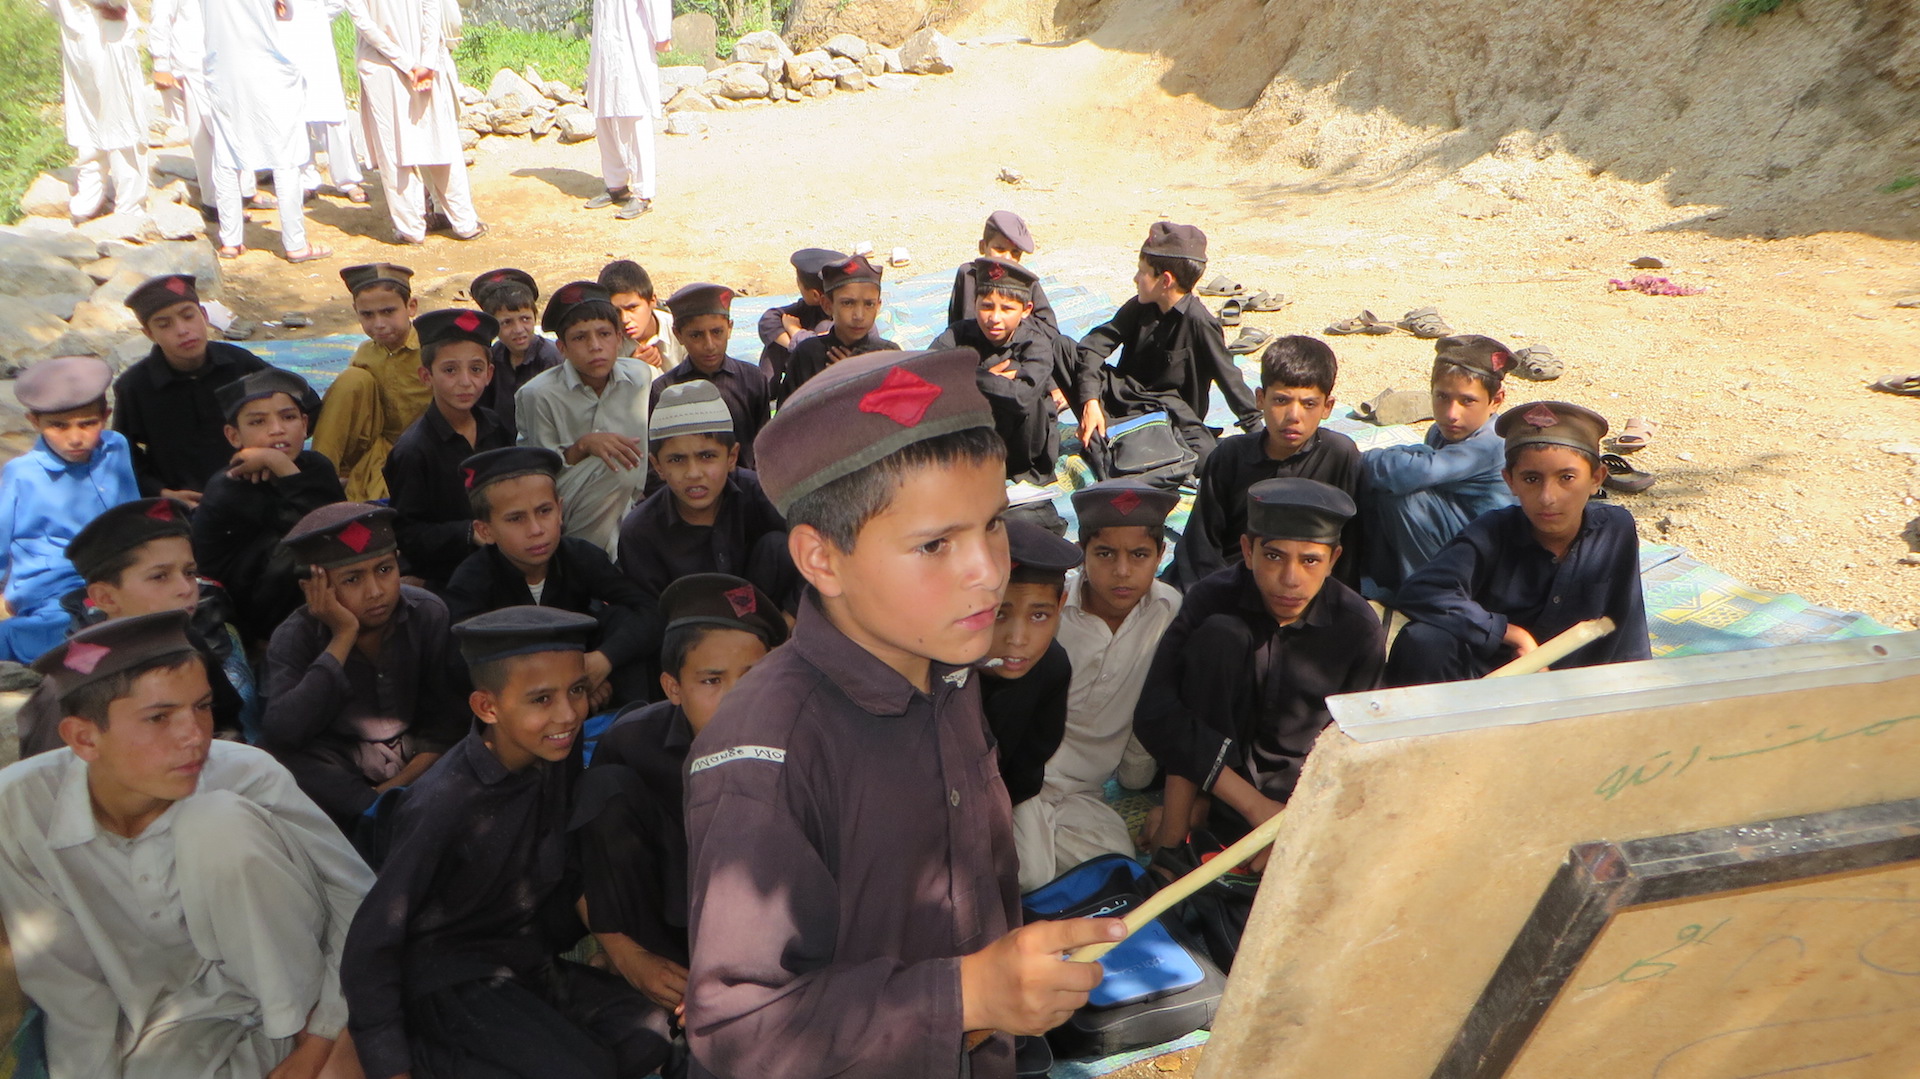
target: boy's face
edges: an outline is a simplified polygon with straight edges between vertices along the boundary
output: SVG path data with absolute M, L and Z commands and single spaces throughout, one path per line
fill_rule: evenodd
M 827 302 L 821 283 L 817 281 L 811 281 L 796 274 L 796 283 L 800 296 L 803 302 L 814 307 L 824 309 Z
M 986 656 L 1010 567 L 1003 517 L 1006 507 L 1004 462 L 995 460 L 913 468 L 902 477 L 888 505 L 860 529 L 852 551 L 842 551 L 804 525 L 796 560 L 803 574 L 828 601 L 841 631 L 900 673 L 923 672 L 928 658 L 952 665 L 971 665 Z
M 726 356 L 731 330 L 731 321 L 726 315 L 710 314 L 697 316 L 683 323 L 675 322 L 674 333 L 684 348 L 688 359 L 698 371 L 710 374 L 718 369 Z
M 653 319 L 654 301 L 634 292 L 611 293 L 610 301 L 622 313 L 623 331 L 628 339 L 639 341 L 653 336 L 648 330 L 657 330 Z
M 1251 570 L 1265 607 L 1278 623 L 1284 626 L 1297 620 L 1320 591 L 1340 553 L 1340 547 L 1316 542 L 1243 536 L 1241 541 L 1243 558 Z
M 498 339 L 515 357 L 524 354 L 531 345 L 536 332 L 537 316 L 533 308 L 516 308 L 492 312 L 498 323 Z
M 1447 373 L 1434 378 L 1431 384 L 1432 408 L 1436 427 L 1446 443 L 1459 442 L 1480 430 L 1504 401 L 1504 388 L 1490 395 L 1478 381 L 1463 373 Z
M 568 758 L 589 710 L 590 686 L 582 651 L 574 650 L 537 652 L 509 658 L 506 682 L 498 693 L 478 689 L 469 696 L 471 709 L 489 728 L 488 742 L 497 758 L 512 771 L 518 771 L 539 760 L 555 762 Z
M 759 637 L 743 630 L 721 627 L 708 629 L 688 652 L 679 671 L 662 673 L 661 683 L 668 700 L 683 710 L 694 733 L 698 734 L 714 716 L 724 698 L 750 669 L 766 656 L 768 649 Z
M 551 560 L 562 533 L 562 512 L 554 482 L 546 476 L 537 474 L 510 478 L 490 485 L 487 490 L 490 512 L 487 519 L 475 521 L 475 535 L 481 542 L 495 545 L 507 560 L 523 572 L 538 572 Z
M 443 407 L 462 412 L 470 411 L 491 379 L 493 369 L 487 348 L 471 341 L 454 341 L 437 346 L 431 366 L 420 368 L 422 381 L 429 387 L 435 401 Z
M 860 281 L 843 284 L 829 296 L 830 307 L 829 313 L 834 323 L 834 335 L 844 342 L 852 345 L 865 338 L 876 323 L 880 308 L 881 290 L 879 283 Z
M 1521 505 L 1537 535 L 1544 539 L 1569 540 L 1577 534 L 1582 524 L 1587 503 L 1599 489 L 1607 474 L 1605 467 L 1596 469 L 1578 452 L 1566 446 L 1535 444 L 1522 449 L 1511 467 L 1503 471 L 1503 477 Z
M 1149 592 L 1163 553 L 1163 547 L 1144 526 L 1105 527 L 1083 542 L 1085 557 L 1083 576 L 1088 594 L 1082 597 L 1086 604 L 1104 613 L 1124 616 Z
M 1004 236 L 996 232 L 989 232 L 977 247 L 981 255 L 1005 259 L 1017 262 L 1021 260 L 1024 253 Z
M 1171 273 L 1158 273 L 1152 269 L 1143 255 L 1138 261 L 1136 273 L 1133 278 L 1138 299 L 1143 304 L 1158 305 L 1174 298 L 1176 289 Z
M 621 351 L 623 342 L 621 331 L 610 322 L 595 318 L 574 323 L 564 330 L 559 345 L 563 356 L 583 380 L 597 387 L 605 384 Z
M 379 557 L 351 563 L 328 571 L 328 579 L 335 597 L 358 621 L 363 630 L 377 630 L 385 626 L 391 618 L 400 596 L 401 578 L 397 555 L 389 553 Z
M 1276 384 L 1256 391 L 1256 403 L 1263 413 L 1267 434 L 1267 450 L 1270 457 L 1285 459 L 1298 452 L 1317 430 L 1318 426 L 1330 415 L 1335 399 L 1316 387 L 1293 387 Z
M 182 370 L 193 370 L 204 360 L 209 334 L 209 326 L 204 308 L 198 301 L 184 301 L 161 309 L 152 315 L 142 327 L 143 334 L 157 345 L 170 365 Z
M 110 408 L 98 403 L 58 413 L 31 413 L 29 418 L 52 451 L 65 462 L 78 465 L 89 461 L 106 431 Z
M 984 668 L 985 674 L 1005 679 L 1018 679 L 1029 673 L 1046 652 L 1057 632 L 1062 590 L 1053 584 L 1030 583 L 1009 583 L 998 611 L 988 658 L 1002 660 L 998 666 Z
M 116 581 L 97 581 L 87 585 L 86 594 L 96 607 L 114 619 L 175 610 L 192 610 L 200 598 L 196 562 L 189 539 L 182 536 L 167 536 L 148 541 L 136 550 L 133 563 L 122 572 Z
M 353 306 L 364 333 L 377 344 L 390 351 L 403 348 L 411 332 L 412 321 L 417 315 L 417 300 L 411 297 L 403 299 L 398 292 L 384 286 L 375 285 L 362 290 L 353 297 Z
M 172 669 L 154 669 L 135 678 L 127 694 L 110 702 L 104 728 L 80 717 L 65 717 L 60 726 L 61 736 L 89 766 L 89 781 L 99 801 L 124 801 L 130 795 L 162 801 L 178 801 L 194 793 L 207 758 L 213 730 L 212 697 L 204 665 L 195 657 Z
M 723 447 L 719 440 L 708 434 L 678 436 L 665 440 L 658 451 L 650 455 L 656 472 L 671 490 L 674 498 L 683 511 L 704 511 L 715 505 L 723 494 L 725 480 L 738 462 L 738 444 Z
M 267 397 L 245 402 L 236 414 L 234 423 L 224 427 L 227 439 L 237 449 L 266 448 L 277 449 L 291 457 L 298 455 L 307 437 L 307 418 L 300 406 L 288 393 L 277 393 Z
M 1010 340 L 1025 318 L 1032 313 L 1032 302 L 1021 301 L 1001 293 L 982 293 L 976 297 L 976 319 L 985 336 L 994 344 L 1005 344 Z

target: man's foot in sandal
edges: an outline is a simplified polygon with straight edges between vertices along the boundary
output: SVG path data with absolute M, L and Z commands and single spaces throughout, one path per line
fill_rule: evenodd
M 590 210 L 602 209 L 617 204 L 624 204 L 631 199 L 630 190 L 625 187 L 617 189 L 610 189 L 590 198 L 585 204 L 584 208 Z
M 1324 331 L 1331 335 L 1342 335 L 1355 334 L 1378 335 L 1392 333 L 1394 327 L 1381 321 L 1369 310 L 1364 310 L 1354 317 L 1340 320 L 1326 327 Z
M 1898 395 L 1920 397 L 1920 372 L 1890 375 L 1870 383 L 1870 388 L 1876 391 Z
M 1195 291 L 1201 296 L 1218 297 L 1240 296 L 1246 292 L 1245 286 L 1219 275 L 1210 281 L 1198 287 Z
M 1280 311 L 1290 303 L 1289 299 L 1283 295 L 1261 291 L 1241 302 L 1242 311 L 1263 313 Z
M 286 255 L 287 261 L 294 264 L 326 259 L 332 257 L 334 252 L 329 248 L 310 245 L 305 251 L 297 254 L 291 252 Z
M 1657 480 L 1653 474 L 1637 470 L 1621 456 L 1611 453 L 1602 455 L 1601 462 L 1609 474 L 1603 482 L 1603 488 L 1623 493 L 1636 494 L 1648 490 Z
M 1607 449 L 1619 454 L 1633 453 L 1645 448 L 1659 428 L 1659 424 L 1643 417 L 1630 417 L 1625 422 L 1620 434 L 1606 440 L 1605 445 Z
M 633 220 L 649 212 L 651 208 L 651 200 L 637 197 L 627 200 L 614 215 L 617 220 Z
M 463 234 L 456 231 L 453 235 L 456 240 L 463 241 L 475 240 L 485 236 L 490 232 L 490 226 L 481 221 L 472 232 Z
M 338 191 L 352 204 L 363 205 L 369 203 L 369 197 L 365 189 L 361 184 L 355 183 L 341 186 Z
M 248 250 L 243 244 L 242 246 L 222 247 L 217 249 L 217 253 L 220 258 L 224 260 L 234 260 L 243 256 Z
M 1559 378 L 1564 372 L 1564 364 L 1548 346 L 1536 345 L 1517 350 L 1513 355 L 1516 365 L 1514 373 L 1517 377 L 1532 381 L 1549 381 Z
M 1242 304 L 1237 300 L 1229 300 L 1219 309 L 1218 316 L 1221 324 L 1226 327 L 1240 326 L 1242 319 Z
M 1408 311 L 1403 319 L 1394 324 L 1397 328 L 1404 329 L 1418 338 L 1430 340 L 1452 335 L 1453 330 L 1441 317 L 1435 307 L 1425 307 Z

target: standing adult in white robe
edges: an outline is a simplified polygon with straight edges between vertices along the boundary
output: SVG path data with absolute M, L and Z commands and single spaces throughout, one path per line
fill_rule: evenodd
M 333 46 L 331 19 L 346 9 L 344 0 L 285 0 L 291 17 L 278 23 L 283 48 L 299 70 L 305 83 L 306 97 L 301 119 L 306 122 L 310 152 L 327 154 L 328 175 L 334 187 L 356 204 L 368 201 L 351 131 L 337 56 Z M 312 159 L 303 171 L 303 189 L 313 191 L 321 185 L 317 165 Z
M 431 188 L 437 206 L 445 212 L 457 238 L 473 239 L 485 232 L 473 205 L 457 123 L 457 88 L 454 65 L 443 36 L 443 0 L 346 0 L 346 8 L 359 33 L 355 60 L 361 83 L 361 116 L 369 155 L 378 169 L 398 243 L 423 244 L 426 233 L 426 193 Z
M 618 219 L 634 219 L 647 211 L 656 192 L 656 152 L 653 120 L 663 114 L 656 55 L 667 50 L 671 42 L 671 0 L 594 0 L 586 92 L 594 114 L 606 192 L 588 201 L 589 209 L 619 204 Z
M 144 211 L 149 186 L 145 148 L 146 133 L 145 80 L 137 48 L 138 19 L 130 7 L 89 0 L 44 0 L 61 29 L 64 113 L 67 142 L 75 148 L 78 176 L 68 210 L 77 221 L 96 216 L 106 204 L 107 184 L 111 179 L 114 212 Z
M 276 5 L 265 0 L 202 0 L 205 32 L 205 74 L 213 148 L 213 175 L 222 255 L 244 251 L 244 213 L 238 174 L 265 169 L 273 173 L 283 248 L 290 263 L 329 257 L 332 250 L 311 245 L 306 234 L 300 173 L 309 156 L 305 128 L 300 117 L 306 91 L 300 72 L 281 47 Z

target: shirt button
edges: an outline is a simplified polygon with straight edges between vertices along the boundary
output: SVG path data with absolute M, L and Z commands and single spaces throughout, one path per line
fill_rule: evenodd
M 957 789 L 950 789 L 949 798 L 950 805 L 957 808 L 960 804 L 960 794 Z
M 1561 603 L 1563 597 L 1557 596 L 1553 597 L 1553 603 L 1557 604 Z
M 160 916 L 160 912 L 154 912 L 149 914 L 150 920 L 157 920 Z
M 144 883 L 148 883 L 150 879 L 149 875 L 141 875 L 139 878 L 139 882 Z

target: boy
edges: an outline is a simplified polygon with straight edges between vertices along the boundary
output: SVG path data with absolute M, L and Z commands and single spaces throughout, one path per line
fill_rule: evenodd
M 531 276 L 517 269 L 501 268 L 478 275 L 468 288 L 473 301 L 499 324 L 498 337 L 490 352 L 495 372 L 479 399 L 478 406 L 492 410 L 511 434 L 517 434 L 515 396 L 534 376 L 563 362 L 555 343 L 538 333 L 538 285 Z
M 472 310 L 449 309 L 428 313 L 415 320 L 422 364 L 419 375 L 432 391 L 432 406 L 398 438 L 383 467 L 391 504 L 397 515 L 395 529 L 406 571 L 435 593 L 443 590 L 453 571 L 475 548 L 467 491 L 460 472 L 461 463 L 476 453 L 512 446 L 513 436 L 492 412 L 476 404 L 495 373 L 489 353 L 498 325 L 491 316 Z
M 699 574 L 677 580 L 661 599 L 667 625 L 660 681 L 666 700 L 628 709 L 600 739 L 583 783 L 571 827 L 580 832 L 587 922 L 619 973 L 661 1007 L 673 1012 L 683 1004 L 689 958 L 687 930 L 687 856 L 683 778 L 690 745 L 740 679 L 788 637 L 787 622 L 771 599 L 743 579 L 722 574 Z
M 788 551 L 786 524 L 761 487 L 757 473 L 737 466 L 738 448 L 733 439 L 732 419 L 713 383 L 699 380 L 671 387 L 662 395 L 649 432 L 649 460 L 663 485 L 633 509 L 621 524 L 618 561 L 624 573 L 651 597 L 659 597 L 671 582 L 688 574 L 719 572 L 745 577 L 789 607 L 800 589 Z
M 67 557 L 86 584 L 63 599 L 73 633 L 106 621 L 165 611 L 184 610 L 193 615 L 189 634 L 204 659 L 213 696 L 214 729 L 217 737 L 239 738 L 246 723 L 258 717 L 242 715 L 259 704 L 252 673 L 235 634 L 225 623 L 227 603 L 221 589 L 198 579 L 184 502 L 157 498 L 126 502 L 106 510 L 76 534 L 65 550 Z M 22 758 L 62 747 L 58 726 L 62 715 L 52 684 L 44 681 L 20 708 L 16 721 Z
M 996 428 L 1008 448 L 1007 479 L 1043 485 L 1053 482 L 1060 445 L 1056 383 L 1060 376 L 1068 378 L 1067 386 L 1078 388 L 1071 378 L 1078 360 L 1074 346 L 1035 318 L 1038 277 L 1017 262 L 982 256 L 971 267 L 974 316 L 953 323 L 930 347 L 936 350 L 966 346 L 980 357 L 976 383 L 994 410 Z
M 112 371 L 104 361 L 90 356 L 66 356 L 35 363 L 17 377 L 14 394 L 39 435 L 32 448 L 0 469 L 0 569 L 9 616 L 0 621 L 0 658 L 26 664 L 61 642 L 69 620 L 60 598 L 83 583 L 63 553 L 70 541 L 86 524 L 108 508 L 139 497 L 127 438 L 106 428 L 111 412 L 106 399 Z
M 617 260 L 604 266 L 598 276 L 598 283 L 608 294 L 608 299 L 621 314 L 621 325 L 630 346 L 629 355 L 645 363 L 656 372 L 663 372 L 685 359 L 683 350 L 673 333 L 671 313 L 662 315 L 657 304 L 650 275 L 632 260 Z
M 541 328 L 555 336 L 566 363 L 537 376 L 516 394 L 519 445 L 551 448 L 561 453 L 566 467 L 559 480 L 559 497 L 566 510 L 565 533 L 597 544 L 611 556 L 615 550 L 620 522 L 645 484 L 644 441 L 647 435 L 648 388 L 655 371 L 645 363 L 618 355 L 622 347 L 621 314 L 610 301 L 607 291 L 593 282 L 577 281 L 562 287 L 548 301 Z
M 847 256 L 839 252 L 820 248 L 807 248 L 796 251 L 790 257 L 800 295 L 793 303 L 766 310 L 760 319 L 757 330 L 764 347 L 758 362 L 770 388 L 779 385 L 792 352 L 801 342 L 823 331 L 823 325 L 831 319 L 825 308 L 826 303 L 822 273 L 827 265 L 844 262 Z
M 1152 849 L 1175 847 L 1185 840 L 1201 794 L 1211 795 L 1210 825 L 1220 840 L 1231 843 L 1284 808 L 1319 732 L 1331 721 L 1325 697 L 1377 688 L 1385 658 L 1385 631 L 1363 598 L 1329 574 L 1341 555 L 1340 535 L 1356 509 L 1347 493 L 1313 479 L 1286 478 L 1261 481 L 1248 490 L 1248 521 L 1239 565 L 1223 568 L 1191 589 L 1157 649 L 1136 709 L 1136 733 L 1168 774 L 1165 799 Z
M 860 254 L 827 266 L 822 269 L 823 289 L 832 323 L 830 329 L 793 347 L 776 399 L 782 403 L 804 383 L 835 362 L 869 352 L 899 350 L 899 346 L 873 332 L 881 307 L 882 269 Z
M 270 708 L 264 717 L 262 745 L 284 763 L 310 797 L 350 836 L 381 792 L 412 783 L 460 736 L 465 722 L 456 702 L 461 683 L 454 662 L 447 607 L 433 594 L 401 584 L 390 508 L 347 502 L 321 508 L 301 519 L 284 543 L 310 574 L 299 582 L 307 602 L 274 632 L 266 657 Z
M 1215 435 L 1205 422 L 1209 407 L 1209 384 L 1217 385 L 1243 431 L 1251 431 L 1260 417 L 1252 396 L 1226 347 L 1219 321 L 1192 292 L 1206 265 L 1206 236 L 1198 227 L 1161 222 L 1154 223 L 1141 249 L 1138 268 L 1133 280 L 1137 295 L 1120 308 L 1113 319 L 1089 332 L 1079 343 L 1082 385 L 1075 397 L 1083 401 L 1080 435 L 1082 443 L 1104 435 L 1109 421 L 1165 410 L 1182 439 L 1204 460 L 1213 447 Z M 1104 363 L 1117 347 L 1122 354 L 1112 367 Z
M 685 351 L 686 359 L 655 380 L 650 390 L 650 407 L 657 407 L 661 394 L 670 386 L 703 378 L 715 386 L 733 418 L 733 433 L 740 448 L 739 463 L 744 468 L 754 468 L 753 443 L 759 431 L 770 418 L 770 399 L 767 380 L 760 370 L 731 357 L 727 350 L 731 332 L 731 301 L 736 295 L 730 288 L 699 282 L 679 289 L 666 301 L 675 337 Z
M 1066 573 L 1082 564 L 1081 548 L 1035 524 L 1011 519 L 1005 523 L 1011 570 L 998 611 L 989 656 L 982 665 L 981 705 L 997 745 L 1000 773 L 1012 805 L 1020 888 L 1023 894 L 1054 879 L 1053 841 L 1045 832 L 1047 815 L 1031 801 L 1040 793 L 1047 764 L 1064 736 L 1072 667 L 1064 648 L 1056 641 Z
M 959 351 L 863 355 L 834 365 L 798 393 L 761 435 L 769 494 L 793 525 L 789 547 L 810 586 L 793 635 L 730 694 L 691 748 L 687 794 L 692 958 L 684 1015 L 696 1076 L 832 1074 L 1011 1077 L 1013 1034 L 1038 1034 L 1066 1019 L 1101 979 L 1098 966 L 1061 961 L 1061 952 L 1120 934 L 1115 920 L 1048 921 L 1020 927 L 1009 802 L 988 739 L 970 666 L 985 657 L 1008 571 L 1003 454 L 987 405 L 974 386 L 975 355 Z
M 620 574 L 601 548 L 581 538 L 561 536 L 560 526 L 564 514 L 555 479 L 563 469 L 559 455 L 548 449 L 513 447 L 479 454 L 463 463 L 474 537 L 481 546 L 455 569 L 444 594 L 455 621 L 511 606 L 541 606 L 594 616 L 598 627 L 585 658 L 596 710 L 605 704 L 650 699 L 644 661 L 659 648 L 660 631 L 651 598 Z
M 431 404 L 431 392 L 419 377 L 419 343 L 412 324 L 419 307 L 411 292 L 412 270 L 386 262 L 348 267 L 340 271 L 361 326 L 369 340 L 356 350 L 349 365 L 329 387 L 313 429 L 313 449 L 333 462 L 351 500 L 377 501 L 388 495 L 382 466 L 394 442 Z
M 216 395 L 220 388 L 268 365 L 257 356 L 237 345 L 215 340 L 192 275 L 172 274 L 150 279 L 130 293 L 126 301 L 153 346 L 148 355 L 127 368 L 114 382 L 114 427 L 131 442 L 135 473 L 143 494 L 177 499 L 197 506 L 209 477 L 226 466 L 232 450 L 222 433 L 223 419 Z
M 1501 476 L 1505 447 L 1492 422 L 1505 400 L 1504 375 L 1516 366 L 1510 350 L 1495 339 L 1478 335 L 1458 335 L 1438 339 L 1430 382 L 1434 421 L 1421 444 L 1370 449 L 1362 461 L 1367 494 L 1360 500 L 1368 533 L 1367 568 L 1376 590 L 1372 597 L 1391 605 L 1402 583 L 1425 564 L 1472 520 L 1487 512 L 1517 504 Z
M 380 874 L 349 933 L 341 975 L 356 1045 L 367 1079 L 401 1076 L 585 1077 L 650 1075 L 667 1057 L 668 1016 L 616 976 L 559 957 L 585 933 L 575 909 L 580 896 L 578 862 L 565 829 L 581 767 L 580 739 L 590 686 L 581 656 L 593 619 L 548 608 L 513 607 L 468 619 L 454 628 L 474 687 L 466 702 L 479 723 L 410 789 L 392 816 L 391 844 Z
M 1053 876 L 1105 853 L 1136 853 L 1125 822 L 1104 799 L 1104 784 L 1118 772 L 1122 786 L 1137 789 L 1150 785 L 1156 765 L 1134 736 L 1134 713 L 1157 643 L 1179 610 L 1181 594 L 1156 576 L 1165 548 L 1165 523 L 1179 496 L 1134 479 L 1115 479 L 1078 489 L 1072 496 L 1085 568 L 1067 577 L 1057 639 L 1072 665 L 1064 738 L 1047 764 L 1042 790 L 1015 817 L 1024 873 L 1030 864 L 1035 877 L 1045 876 L 1043 849 L 1051 858 Z
M 987 218 L 977 250 L 980 256 L 1020 263 L 1025 255 L 1035 252 L 1035 246 L 1025 221 L 1012 211 L 996 210 Z M 948 321 L 950 325 L 973 318 L 976 307 L 975 263 L 964 263 L 957 269 L 949 304 Z M 1036 275 L 1032 287 L 1032 316 L 1057 333 L 1057 318 Z
M 85 630 L 39 661 L 64 714 L 58 728 L 68 748 L 20 762 L 0 772 L 0 904 L 21 987 L 46 1013 L 47 1070 L 55 1076 L 315 1076 L 349 1061 L 338 967 L 348 924 L 373 877 L 340 834 L 270 756 L 249 746 L 213 739 L 206 671 L 189 637 L 186 611 L 167 611 L 111 621 Z
M 1520 505 L 1490 511 L 1473 520 L 1431 560 L 1403 583 L 1395 605 L 1411 620 L 1396 639 L 1386 673 L 1387 685 L 1402 686 L 1482 677 L 1504 661 L 1526 653 L 1579 622 L 1604 616 L 1616 622 L 1615 632 L 1583 647 L 1556 665 L 1562 669 L 1651 658 L 1639 572 L 1638 537 L 1632 515 L 1616 505 L 1590 501 L 1608 475 L 1600 460 L 1600 442 L 1609 425 L 1599 414 L 1566 402 L 1544 402 L 1502 414 L 1494 428 L 1505 444 L 1504 478 Z
M 308 512 L 346 499 L 330 460 L 313 450 L 303 450 L 309 419 L 306 403 L 315 396 L 303 378 L 271 366 L 221 388 L 220 401 L 232 455 L 227 467 L 210 477 L 201 505 L 192 516 L 193 547 L 200 570 L 216 581 L 234 583 L 235 621 L 248 645 L 264 643 L 301 601 L 296 567 L 279 542 Z
M 1222 439 L 1199 469 L 1198 491 L 1188 528 L 1176 548 L 1172 577 L 1187 588 L 1220 569 L 1241 561 L 1240 537 L 1246 532 L 1247 491 L 1255 482 L 1284 476 L 1317 480 L 1346 492 L 1357 504 L 1361 502 L 1362 459 L 1350 436 L 1319 426 L 1332 412 L 1338 363 L 1331 347 L 1313 337 L 1288 335 L 1268 345 L 1261 358 L 1261 386 L 1254 395 L 1264 421 L 1263 429 Z M 1361 579 L 1357 521 L 1349 521 L 1341 539 L 1344 555 L 1334 569 L 1335 578 L 1357 590 Z
M 605 192 L 585 203 L 588 210 L 617 204 L 616 220 L 633 220 L 649 211 L 655 194 L 656 151 L 653 120 L 663 116 L 664 101 L 655 56 L 666 51 L 672 42 L 671 5 L 661 0 L 599 0 L 592 7 L 590 50 L 586 80 L 587 96 L 592 103 Z

